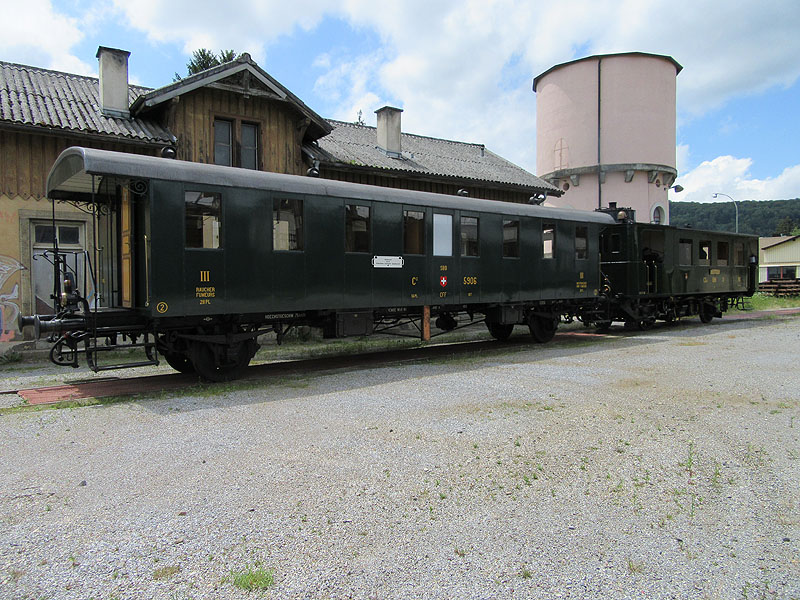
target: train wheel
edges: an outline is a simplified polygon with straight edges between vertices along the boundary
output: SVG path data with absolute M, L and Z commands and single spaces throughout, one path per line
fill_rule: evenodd
M 711 322 L 713 318 L 716 311 L 714 306 L 708 303 L 701 303 L 699 310 L 699 317 L 702 323 L 706 324 Z
M 551 318 L 534 315 L 530 315 L 528 322 L 530 332 L 535 342 L 540 343 L 546 343 L 553 339 L 558 326 L 558 320 Z
M 486 325 L 492 337 L 500 341 L 507 341 L 512 333 L 514 325 L 513 324 L 509 324 L 491 323 L 487 321 Z
M 240 376 L 249 363 L 257 348 L 254 340 L 248 340 L 228 348 L 221 348 L 219 354 L 225 355 L 225 361 L 217 354 L 211 344 L 200 342 L 193 343 L 190 350 L 190 354 L 192 365 L 201 378 L 207 381 L 216 382 L 230 381 Z
M 169 353 L 167 354 L 163 354 L 165 360 L 175 370 L 182 373 L 192 373 L 196 371 L 189 357 L 185 354 L 177 354 Z
M 612 320 L 605 320 L 603 321 L 598 321 L 594 323 L 594 327 L 601 333 L 607 333 L 610 329 L 612 325 Z

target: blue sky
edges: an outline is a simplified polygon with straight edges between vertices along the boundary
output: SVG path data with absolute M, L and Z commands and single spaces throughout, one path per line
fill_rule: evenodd
M 670 55 L 685 67 L 678 77 L 678 126 L 676 149 L 679 183 L 687 189 L 673 200 L 711 201 L 712 192 L 723 192 L 741 201 L 800 197 L 800 9 L 800 2 L 793 0 L 736 1 L 642 0 L 592 0 L 528 1 L 516 0 L 404 1 L 385 4 L 366 0 L 230 0 L 225 3 L 206 0 L 139 0 L 135 2 L 87 0 L 0 0 L 0 14 L 12 17 L 16 27 L 0 39 L 0 59 L 83 74 L 97 75 L 96 47 L 102 45 L 130 50 L 130 80 L 153 88 L 170 83 L 175 72 L 183 73 L 193 48 L 247 50 L 260 65 L 323 117 L 354 121 L 360 109 L 367 124 L 374 124 L 376 108 L 389 104 L 403 108 L 403 128 L 406 132 L 486 144 L 488 148 L 535 173 L 535 95 L 531 90 L 532 78 L 555 64 L 598 53 L 638 51 Z

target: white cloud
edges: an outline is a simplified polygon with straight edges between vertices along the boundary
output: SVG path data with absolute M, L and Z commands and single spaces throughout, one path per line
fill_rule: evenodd
M 0 5 L 0 12 L 6 19 L 7 24 L 0 39 L 0 58 L 4 60 L 81 74 L 89 74 L 96 73 L 97 68 L 95 64 L 88 64 L 73 54 L 72 49 L 84 38 L 80 20 L 59 13 L 49 0 L 29 0 L 23 4 L 9 0 L 1 0 Z
M 777 176 L 759 180 L 750 176 L 750 169 L 753 163 L 752 158 L 738 158 L 731 156 L 720 156 L 710 161 L 705 161 L 691 171 L 678 178 L 676 182 L 684 187 L 685 191 L 670 198 L 674 201 L 712 202 L 721 200 L 712 198 L 714 193 L 724 193 L 738 201 L 786 199 L 800 197 L 800 165 L 790 166 Z

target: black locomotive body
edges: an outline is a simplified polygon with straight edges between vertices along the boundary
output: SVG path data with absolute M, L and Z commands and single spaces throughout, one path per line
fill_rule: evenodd
M 22 317 L 21 325 L 34 325 L 37 336 L 48 333 L 54 342 L 51 356 L 55 363 L 75 366 L 81 352 L 94 370 L 103 369 L 97 358 L 103 351 L 126 345 L 143 346 L 149 365 L 162 356 L 179 371 L 195 371 L 208 380 L 233 378 L 252 359 L 259 334 L 275 330 L 279 340 L 291 326 L 320 326 L 327 336 L 366 335 L 412 319 L 427 338 L 431 324 L 447 332 L 466 320 L 484 320 L 492 336 L 506 340 L 516 324 L 527 324 L 536 342 L 551 340 L 560 319 L 576 319 L 603 327 L 616 320 L 644 326 L 657 319 L 669 320 L 693 314 L 712 317 L 754 290 L 756 238 L 641 225 L 605 213 L 557 209 L 377 187 L 72 147 L 60 155 L 48 176 L 48 198 L 76 203 L 93 214 L 95 248 L 85 256 L 88 273 L 80 290 L 55 247 L 54 295 L 62 305 L 59 314 Z M 707 262 L 681 264 L 684 240 L 692 239 L 694 254 L 708 242 Z M 740 253 L 751 263 L 741 266 Z

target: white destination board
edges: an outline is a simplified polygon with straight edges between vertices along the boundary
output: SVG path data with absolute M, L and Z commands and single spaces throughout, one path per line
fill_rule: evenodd
M 404 264 L 404 259 L 400 256 L 374 256 L 372 259 L 372 264 L 374 268 L 402 268 Z

